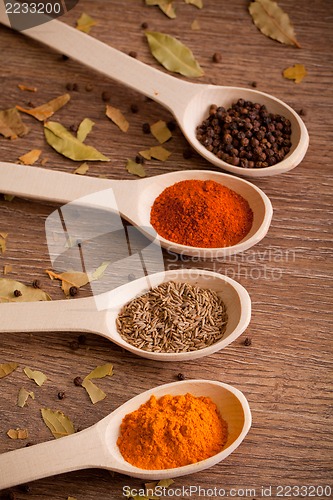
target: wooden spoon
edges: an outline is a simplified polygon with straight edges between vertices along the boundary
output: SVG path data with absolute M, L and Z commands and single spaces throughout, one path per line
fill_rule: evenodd
M 192 269 L 179 269 L 181 270 L 157 273 L 135 280 L 112 290 L 92 297 L 69 300 L 6 303 L 0 304 L 1 317 L 0 332 L 88 332 L 98 334 L 108 339 L 125 349 L 133 353 L 146 358 L 163 361 L 177 361 L 194 359 L 209 355 L 227 346 L 242 334 L 249 324 L 251 317 L 251 300 L 246 290 L 239 284 L 230 278 L 211 271 Z M 194 351 L 177 353 L 149 352 L 135 347 L 124 340 L 117 331 L 116 324 L 116 319 L 123 305 L 152 288 L 171 280 L 188 283 L 215 291 L 227 306 L 228 321 L 225 333 L 222 339 L 210 346 Z
M 191 171 L 180 171 L 137 180 L 113 180 L 71 175 L 62 172 L 49 170 L 36 167 L 0 162 L 0 192 L 15 195 L 46 201 L 50 200 L 62 203 L 67 203 L 75 200 L 78 204 L 115 211 L 136 227 L 150 239 L 158 243 L 169 251 L 200 258 L 217 258 L 245 251 L 260 241 L 266 234 L 269 228 L 273 212 L 270 200 L 260 189 L 243 179 L 219 172 L 195 170 Z M 193 247 L 174 243 L 156 234 L 150 223 L 150 211 L 156 197 L 167 187 L 181 181 L 190 179 L 211 180 L 218 182 L 240 194 L 247 200 L 253 212 L 254 216 L 252 227 L 250 231 L 242 241 L 230 247 L 218 248 L 211 248 Z
M 218 86 L 203 84 L 195 84 L 178 79 L 145 64 L 119 51 L 76 29 L 56 20 L 50 20 L 44 24 L 24 30 L 24 34 L 95 70 L 128 86 L 147 96 L 166 107 L 176 118 L 186 138 L 196 151 L 210 162 L 224 170 L 251 177 L 270 176 L 291 170 L 301 162 L 307 150 L 309 142 L 308 132 L 302 120 L 294 110 L 282 101 L 268 94 L 256 90 L 227 86 Z M 290 152 L 283 160 L 275 165 L 263 168 L 249 169 L 233 166 L 219 159 L 205 148 L 196 138 L 196 128 L 208 115 L 208 111 L 211 104 L 216 104 L 228 108 L 240 98 L 265 105 L 270 113 L 279 114 L 290 120 L 292 131 L 291 141 L 292 145 Z M 8 18 L 5 12 L 4 4 L 0 3 L 0 23 L 10 27 Z
M 245 437 L 251 426 L 251 412 L 245 396 L 237 389 L 229 385 L 217 381 L 201 380 L 190 380 L 162 385 L 149 390 L 131 399 L 106 417 L 94 425 L 77 433 L 62 438 L 9 452 L 0 455 L 0 489 L 8 488 L 18 484 L 30 482 L 45 477 L 86 468 L 103 468 L 130 476 L 145 479 L 157 480 L 182 476 L 192 474 L 210 467 L 225 459 L 229 455 L 238 447 Z M 120 425 L 125 415 L 134 411 L 142 404 L 149 400 L 150 396 L 154 395 L 158 398 L 168 394 L 173 395 L 180 395 L 190 393 L 195 396 L 203 396 L 210 397 L 217 406 L 221 415 L 228 424 L 228 440 L 223 450 L 212 457 L 190 465 L 171 469 L 159 470 L 146 470 L 135 467 L 123 459 L 117 444 Z

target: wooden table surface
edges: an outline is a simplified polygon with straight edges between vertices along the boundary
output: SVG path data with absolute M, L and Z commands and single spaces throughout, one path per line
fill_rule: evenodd
M 150 54 L 141 24 L 147 22 L 150 29 L 176 36 L 192 50 L 205 72 L 199 82 L 248 87 L 271 93 L 301 112 L 310 134 L 310 145 L 304 161 L 291 172 L 278 176 L 254 179 L 254 183 L 270 197 L 275 211 L 268 235 L 252 249 L 224 260 L 179 260 L 171 265 L 215 270 L 239 281 L 251 295 L 253 309 L 251 323 L 243 335 L 224 350 L 199 360 L 178 363 L 155 362 L 138 357 L 93 334 L 86 334 L 86 343 L 74 350 L 77 333 L 0 334 L 0 363 L 16 362 L 20 365 L 15 372 L 0 380 L 0 453 L 54 439 L 40 417 L 40 409 L 46 407 L 64 412 L 73 422 L 77 431 L 95 423 L 130 398 L 149 388 L 176 380 L 180 372 L 188 378 L 213 379 L 231 384 L 245 393 L 252 411 L 253 421 L 251 430 L 242 445 L 223 462 L 208 470 L 175 480 L 175 487 L 224 488 L 228 496 L 253 498 L 298 496 L 320 498 L 328 494 L 332 479 L 332 343 L 330 330 L 332 261 L 330 202 L 332 173 L 333 115 L 332 96 L 333 5 L 331 0 L 282 0 L 278 3 L 292 19 L 301 49 L 283 45 L 264 36 L 255 27 L 247 10 L 248 0 L 205 0 L 201 10 L 177 0 L 177 19 L 170 20 L 156 7 L 145 6 L 143 0 L 80 0 L 75 8 L 62 18 L 72 26 L 84 11 L 97 21 L 90 34 L 123 52 L 136 51 L 138 59 L 164 71 Z M 168 111 L 141 95 L 104 77 L 9 29 L 0 26 L 0 109 L 32 104 L 36 106 L 66 92 L 66 84 L 76 83 L 79 90 L 70 92 L 72 100 L 52 117 L 68 127 L 74 127 L 87 116 L 96 124 L 87 141 L 112 159 L 109 163 L 90 162 L 88 175 L 113 179 L 134 179 L 125 168 L 127 159 L 155 143 L 152 136 L 142 134 L 142 123 L 173 119 Z M 0 199 L 0 232 L 8 232 L 6 252 L 0 255 L 0 277 L 4 277 L 4 266 L 12 265 L 12 270 L 5 276 L 29 284 L 37 278 L 42 288 L 56 300 L 64 298 L 58 281 L 50 281 L 44 270 L 52 268 L 45 235 L 45 220 L 59 205 L 14 198 L 11 202 Z M 71 497 L 82 500 L 123 498 L 123 486 L 141 487 L 142 481 L 96 469 L 79 471 L 39 480 L 12 490 L 16 498 L 59 500 Z M 58 154 L 45 143 L 41 124 L 28 115 L 22 115 L 23 122 L 32 129 L 27 136 L 11 141 L 0 136 L 1 161 L 17 162 L 19 156 L 34 148 L 43 150 L 38 167 L 72 173 L 79 164 Z M 146 161 L 147 176 L 187 169 L 218 170 L 196 154 L 186 160 L 187 142 L 178 128 L 168 146 L 172 154 L 166 162 Z M 100 380 L 98 384 L 108 396 L 94 406 L 83 389 L 74 385 L 73 377 L 84 376 L 97 366 L 111 362 L 114 366 L 114 375 Z M 129 132 L 123 133 L 106 118 L 102 92 L 110 92 L 112 105 L 122 110 L 130 124 Z M 297 63 L 305 64 L 308 74 L 299 85 L 282 77 L 282 70 Z M 47 381 L 40 389 L 22 373 L 25 365 L 48 375 Z M 21 387 L 34 391 L 36 398 L 23 408 L 17 407 L 17 394 Z M 9 428 L 28 428 L 29 436 L 26 441 L 12 440 L 6 434 Z M 38 87 L 35 93 L 19 90 L 18 84 Z M 78 298 L 91 295 L 89 285 L 79 291 Z M 214 64 L 212 55 L 221 51 L 222 61 Z M 194 19 L 198 19 L 200 30 L 190 29 Z M 65 399 L 58 400 L 59 391 L 65 391 Z M 130 111 L 132 103 L 138 107 L 137 114 Z M 305 486 L 298 491 L 288 486 Z M 192 498 L 200 498 L 199 493 L 192 493 Z M 187 498 L 185 489 L 180 497 Z

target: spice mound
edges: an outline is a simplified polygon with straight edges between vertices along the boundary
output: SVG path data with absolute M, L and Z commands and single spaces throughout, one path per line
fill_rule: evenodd
M 185 180 L 177 183 L 165 189 L 155 200 L 151 210 L 150 222 L 159 235 L 175 243 L 194 247 L 209 248 L 220 248 L 234 245 L 241 241 L 250 231 L 253 220 L 253 213 L 247 201 L 239 194 L 215 181 L 209 180 L 205 181 L 199 180 Z
M 214 291 L 185 283 L 178 283 L 170 281 L 156 287 L 126 304 L 120 312 L 116 321 L 117 330 L 124 340 L 138 348 L 146 351 L 155 352 L 176 353 L 194 351 L 210 346 L 222 338 L 225 332 L 228 318 L 225 304 Z
M 214 104 L 210 106 L 209 115 L 197 129 L 197 140 L 220 159 L 232 165 L 247 168 L 262 168 L 272 166 L 281 161 L 289 153 L 291 145 L 291 121 L 280 115 L 269 113 L 264 105 L 240 99 L 229 108 L 219 107 Z
M 214 402 L 208 397 L 196 397 L 188 393 L 184 395 L 174 396 L 166 395 L 158 399 L 153 396 L 137 410 L 125 416 L 120 427 L 120 436 L 117 441 L 118 447 L 125 460 L 137 467 L 144 469 L 159 470 L 184 466 L 206 459 L 220 452 L 223 448 L 227 440 L 228 430 L 227 424 L 221 416 Z

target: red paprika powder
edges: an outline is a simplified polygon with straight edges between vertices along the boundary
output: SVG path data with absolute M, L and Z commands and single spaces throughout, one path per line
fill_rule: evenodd
M 253 213 L 247 201 L 239 194 L 215 181 L 188 180 L 177 183 L 165 189 L 155 200 L 151 210 L 150 222 L 159 235 L 175 243 L 196 247 L 213 248 L 220 248 L 235 245 L 247 235 L 251 228 L 253 220 Z

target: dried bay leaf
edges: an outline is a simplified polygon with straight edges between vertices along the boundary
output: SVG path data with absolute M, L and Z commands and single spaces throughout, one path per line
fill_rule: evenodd
M 30 397 L 33 399 L 35 399 L 34 392 L 30 391 L 25 390 L 27 389 L 21 388 L 18 394 L 18 398 L 17 405 L 20 407 L 24 407 L 26 404 L 29 397 Z
M 95 271 L 87 273 L 85 272 L 71 271 L 60 273 L 56 273 L 52 271 L 48 270 L 45 271 L 48 275 L 50 279 L 54 280 L 54 279 L 62 281 L 61 287 L 66 297 L 70 297 L 70 288 L 73 287 L 80 288 L 85 285 L 92 281 L 100 279 L 103 275 L 106 269 L 110 262 L 103 262 Z
M 152 158 L 162 161 L 166 161 L 171 154 L 171 152 L 161 146 L 155 146 L 151 148 L 150 147 L 150 151 Z
M 38 386 L 42 386 L 43 384 L 47 379 L 46 375 L 42 372 L 37 370 L 33 370 L 28 367 L 25 367 L 23 371 L 27 376 L 27 377 L 35 382 Z
M 146 0 L 146 5 L 151 6 L 158 6 L 162 12 L 172 19 L 176 18 L 176 14 L 175 10 L 173 6 L 173 0 Z
M 77 139 L 82 142 L 84 142 L 86 138 L 91 131 L 93 127 L 95 124 L 93 121 L 88 118 L 84 118 L 86 119 L 83 119 L 78 128 L 77 133 Z
M 191 29 L 194 30 L 200 30 L 201 28 L 199 21 L 196 19 L 195 18 L 191 24 Z
M 12 265 L 8 264 L 10 265 L 5 265 L 3 269 L 4 275 L 6 275 L 12 272 L 13 268 L 12 269 Z
M 42 152 L 42 151 L 38 149 L 34 149 L 23 155 L 18 158 L 19 162 L 25 165 L 33 165 L 39 158 Z
M 152 125 L 151 125 L 150 129 L 153 136 L 157 139 L 160 144 L 162 144 L 170 139 L 172 136 L 171 132 L 167 126 L 166 122 L 162 120 L 160 120 Z
M 104 391 L 103 391 L 92 382 L 91 383 L 91 379 L 102 378 L 113 375 L 113 365 L 109 363 L 105 364 L 97 367 L 88 374 L 83 380 L 82 385 L 86 390 L 93 404 L 105 399 L 106 395 Z
M 89 169 L 89 167 L 87 163 L 83 163 L 73 172 L 74 174 L 85 175 Z
M 188 4 L 192 5 L 200 9 L 204 8 L 203 7 L 203 0 L 185 0 L 185 3 Z
M 92 273 L 88 273 L 89 281 L 94 281 L 99 279 L 102 278 L 106 270 L 110 263 L 110 261 L 105 261 L 93 272 Z
M 9 437 L 12 439 L 26 439 L 28 436 L 28 430 L 26 429 L 22 429 L 16 428 L 18 429 L 9 429 L 7 432 L 8 437 Z
M 139 154 L 146 159 L 150 159 L 152 158 L 156 159 L 160 161 L 166 161 L 171 154 L 168 150 L 161 146 L 153 146 L 148 150 L 140 151 Z
M 65 272 L 58 274 L 52 271 L 46 270 L 45 272 L 49 275 L 50 279 L 54 279 L 62 281 L 61 287 L 66 297 L 69 298 L 70 296 L 70 290 L 72 287 L 79 288 L 90 282 L 89 277 L 87 273 L 83 272 L 79 272 L 73 271 L 69 272 Z
M 152 156 L 151 157 L 150 149 L 146 150 L 143 150 L 138 153 L 143 157 L 143 158 L 147 160 L 151 160 Z
M 35 92 L 37 91 L 37 87 L 27 86 L 23 84 L 18 84 L 18 88 L 23 91 Z
M 96 25 L 98 23 L 92 17 L 85 13 L 82 13 L 78 20 L 76 22 L 76 29 L 77 29 L 85 33 L 89 33 L 92 27 Z
M 23 122 L 19 113 L 16 108 L 9 108 L 11 109 L 1 110 L 0 113 L 0 134 L 7 138 L 12 140 L 18 137 L 22 137 L 28 133 L 29 129 Z
M 82 383 L 82 388 L 83 386 L 86 390 L 90 398 L 92 403 L 95 404 L 100 401 L 106 398 L 106 393 L 99 388 L 89 379 L 84 379 Z
M 142 177 L 146 177 L 146 172 L 142 164 L 140 163 L 138 163 L 131 159 L 128 159 L 127 161 L 126 168 L 128 172 L 132 174 L 144 178 Z
M 43 301 L 47 301 L 52 300 L 50 296 L 45 292 L 39 288 L 35 288 L 32 286 L 28 286 L 18 281 L 6 278 L 0 278 L 0 302 L 26 302 Z M 14 293 L 16 290 L 22 294 L 18 296 L 15 296 Z
M 87 380 L 99 378 L 103 378 L 107 376 L 112 376 L 113 374 L 113 366 L 110 362 L 105 364 L 97 367 L 93 370 L 86 376 L 84 380 Z
M 174 480 L 172 479 L 164 479 L 160 480 L 157 484 L 157 486 L 159 486 L 167 488 L 172 484 L 174 483 Z
M 49 145 L 59 153 L 66 157 L 76 161 L 110 161 L 109 159 L 93 147 L 85 144 L 80 141 L 75 137 L 63 126 L 59 123 L 55 122 L 46 122 L 44 125 L 44 131 L 45 137 Z
M 170 485 L 174 483 L 174 480 L 170 479 L 163 479 L 163 480 L 146 483 L 144 484 L 145 488 L 145 497 L 142 497 L 148 500 L 158 500 L 159 496 L 151 495 L 151 493 L 155 493 L 155 489 L 157 486 L 161 488 L 167 489 Z
M 255 0 L 250 3 L 248 8 L 254 23 L 261 32 L 267 36 L 282 43 L 289 45 L 294 45 L 299 48 L 301 47 L 296 39 L 294 29 L 287 13 L 286 13 L 279 7 L 277 3 L 271 0 Z
M 26 109 L 22 107 L 17 105 L 16 108 L 20 111 L 30 115 L 34 117 L 39 121 L 43 121 L 49 118 L 57 111 L 63 107 L 70 99 L 70 95 L 67 93 L 56 98 L 42 105 L 35 108 L 30 109 Z
M 18 364 L 14 362 L 9 362 L 11 363 L 4 363 L 0 364 L 0 378 L 4 378 L 6 376 L 10 374 L 17 369 L 18 365 Z
M 146 35 L 151 52 L 155 59 L 169 71 L 179 73 L 185 76 L 192 77 L 199 77 L 204 74 L 203 70 L 195 59 L 190 49 L 173 37 L 164 33 L 148 31 L 145 31 Z
M 54 437 L 58 439 L 59 438 L 75 433 L 75 430 L 73 424 L 67 416 L 62 412 L 58 410 L 56 411 L 46 408 L 41 409 L 41 414 L 45 424 L 50 430 Z
M 283 72 L 283 74 L 284 78 L 294 80 L 296 84 L 297 83 L 300 83 L 307 74 L 307 70 L 303 64 L 295 64 L 294 66 L 286 68 Z
M 6 240 L 8 236 L 8 233 L 0 233 L 0 249 L 1 253 L 5 253 L 6 249 Z
M 128 122 L 120 110 L 110 105 L 106 105 L 106 116 L 114 123 L 124 132 L 127 132 L 129 127 L 129 123 Z

